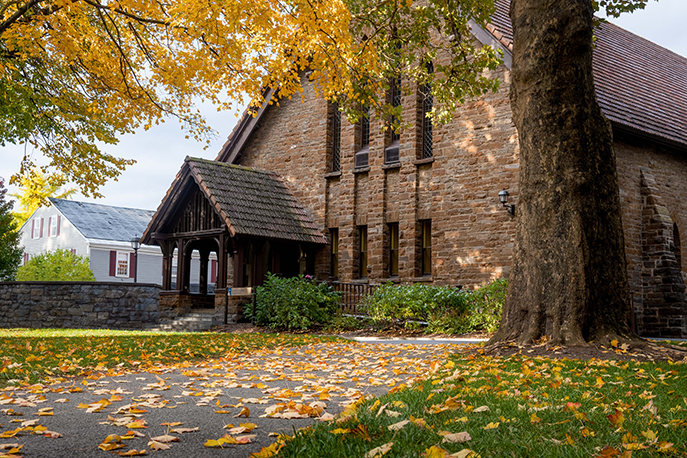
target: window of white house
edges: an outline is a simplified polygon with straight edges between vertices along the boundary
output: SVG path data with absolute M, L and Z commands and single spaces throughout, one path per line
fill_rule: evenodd
M 116 277 L 129 277 L 129 253 L 123 252 L 117 252 Z
M 58 232 L 58 220 L 57 216 L 53 216 L 49 218 L 49 236 L 52 237 L 56 237 Z
M 33 239 L 39 239 L 41 236 L 41 218 L 37 218 L 33 220 L 32 225 L 33 229 L 32 236 Z

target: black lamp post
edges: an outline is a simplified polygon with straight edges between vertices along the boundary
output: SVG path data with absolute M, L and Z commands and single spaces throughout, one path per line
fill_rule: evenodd
M 137 253 L 139 248 L 140 248 L 140 240 L 138 236 L 134 236 L 130 241 L 130 243 L 135 252 L 134 261 L 134 283 L 137 283 L 137 275 L 138 261 L 138 257 Z
M 508 205 L 507 203 L 509 198 L 509 194 L 507 190 L 503 189 L 503 190 L 499 192 L 498 196 L 500 201 L 505 208 L 506 208 L 508 213 L 511 217 L 515 216 L 515 204 L 512 204 Z

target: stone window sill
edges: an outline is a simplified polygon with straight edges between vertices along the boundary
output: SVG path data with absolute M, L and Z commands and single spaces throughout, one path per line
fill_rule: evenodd
M 418 166 L 428 164 L 430 164 L 434 162 L 434 157 L 429 157 L 431 158 L 418 159 L 414 161 L 414 165 Z
M 369 172 L 371 170 L 370 166 L 365 166 L 367 167 L 356 168 L 352 169 L 354 174 L 365 173 Z
M 395 169 L 401 168 L 401 162 L 399 161 L 400 162 L 395 162 L 387 164 L 382 165 L 382 169 L 386 170 Z
M 341 171 L 336 171 L 334 172 L 330 172 L 325 174 L 324 177 L 326 179 L 331 179 L 341 177 L 342 174 Z
M 412 278 L 412 282 L 418 283 L 419 282 L 432 282 L 434 281 L 432 276 L 422 276 L 420 277 L 416 277 Z

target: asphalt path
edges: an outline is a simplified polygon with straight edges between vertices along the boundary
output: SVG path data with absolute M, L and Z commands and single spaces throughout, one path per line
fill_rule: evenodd
M 461 343 L 438 341 L 398 341 L 390 343 L 349 342 L 292 348 L 275 348 L 189 365 L 161 366 L 153 371 L 65 380 L 49 384 L 0 391 L 0 435 L 10 435 L 18 428 L 28 428 L 12 437 L 0 438 L 0 456 L 7 444 L 23 444 L 18 454 L 27 457 L 69 458 L 112 455 L 98 448 L 109 435 L 132 436 L 129 431 L 141 434 L 121 441 L 124 447 L 113 452 L 146 451 L 147 455 L 159 455 L 163 457 L 247 457 L 276 441 L 273 433 L 294 434 L 295 430 L 341 412 L 347 405 L 363 396 L 379 396 L 401 383 L 407 384 L 424 375 L 459 347 Z M 208 440 L 217 440 L 226 434 L 239 438 L 249 436 L 250 443 L 211 448 L 204 446 Z M 179 441 L 163 443 L 170 449 L 153 451 L 149 443 L 152 437 L 172 436 Z M 228 423 L 240 428 L 243 422 L 258 425 L 250 431 L 229 430 Z M 37 427 L 58 433 L 61 437 L 46 437 L 46 431 L 35 433 Z

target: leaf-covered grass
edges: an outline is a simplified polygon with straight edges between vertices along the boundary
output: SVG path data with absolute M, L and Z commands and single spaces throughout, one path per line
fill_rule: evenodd
M 153 370 L 161 365 L 176 364 L 187 364 L 204 359 L 219 359 L 236 353 L 283 346 L 298 346 L 332 341 L 337 338 L 322 336 L 267 334 L 178 333 L 78 329 L 0 329 L 0 387 L 12 380 L 24 382 L 35 382 L 47 377 L 58 377 L 68 375 L 88 376 L 95 371 L 111 374 L 132 370 Z
M 667 362 L 651 363 L 604 361 L 553 360 L 541 357 L 514 356 L 502 358 L 472 356 L 455 356 L 420 384 L 402 389 L 377 399 L 369 399 L 341 415 L 345 417 L 337 422 L 317 424 L 314 428 L 300 431 L 281 449 L 279 456 L 290 457 L 350 456 L 362 457 L 375 448 L 393 443 L 388 452 L 369 456 L 400 457 L 442 457 L 468 449 L 476 453 L 471 455 L 467 451 L 461 456 L 502 457 L 614 457 L 687 456 L 687 365 Z M 470 439 L 461 443 L 442 442 L 445 435 L 468 432 Z M 388 429 L 393 424 L 402 425 L 397 431 Z

